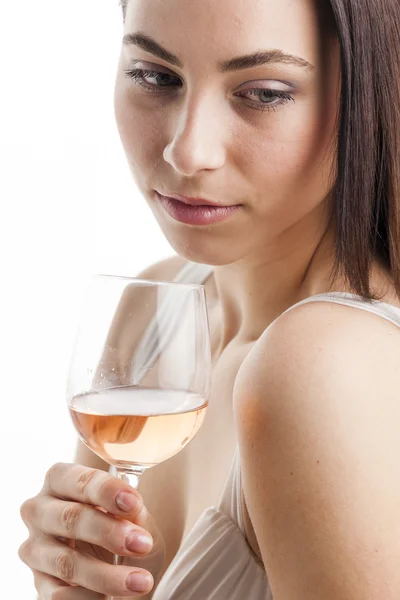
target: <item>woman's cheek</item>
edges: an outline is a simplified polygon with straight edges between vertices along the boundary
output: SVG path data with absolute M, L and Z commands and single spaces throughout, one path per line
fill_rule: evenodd
M 298 110 L 294 107 L 292 118 L 287 118 L 281 125 L 280 131 L 276 138 L 276 168 L 295 179 L 310 175 L 321 168 L 321 161 L 325 162 L 328 143 L 332 135 L 332 130 L 324 117 L 318 111 L 318 107 L 310 101 Z
M 149 160 L 154 160 L 157 149 L 161 139 L 162 131 L 162 123 L 157 111 L 146 109 L 141 102 L 136 99 L 128 91 L 122 92 L 116 93 L 115 104 L 115 115 L 119 133 L 125 152 L 131 164 L 144 168 Z
M 309 171 L 318 152 L 318 136 L 312 122 L 306 120 L 308 116 L 301 114 L 286 116 L 284 108 L 278 121 L 276 114 L 269 118 L 276 120 L 267 129 L 261 127 L 257 134 L 257 138 L 252 140 L 252 144 L 246 143 L 246 136 L 242 138 L 241 148 L 246 164 L 246 171 L 250 181 L 258 180 L 261 185 L 263 179 L 269 188 L 274 182 L 280 189 L 289 187 L 291 181 L 298 181 L 304 171 Z M 291 110 L 295 112 L 295 107 Z

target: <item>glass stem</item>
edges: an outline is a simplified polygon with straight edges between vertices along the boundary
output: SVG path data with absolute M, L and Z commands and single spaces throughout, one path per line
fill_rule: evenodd
M 144 468 L 136 467 L 135 470 L 123 468 L 116 468 L 117 477 L 122 481 L 128 484 L 135 489 L 137 489 L 142 475 L 145 469 Z
M 137 489 L 142 475 L 145 469 L 139 467 L 134 470 L 132 469 L 120 468 L 116 468 L 116 472 L 118 479 L 128 484 L 135 489 Z M 128 564 L 129 557 L 114 555 L 114 565 L 118 565 L 129 566 L 129 562 Z
M 140 481 L 141 476 L 146 469 L 138 467 L 134 469 L 121 468 L 115 467 L 116 471 L 116 475 L 120 480 L 125 482 L 135 489 L 137 489 Z M 113 565 L 129 566 L 129 557 L 114 555 Z M 107 597 L 107 600 L 123 600 L 123 597 L 116 597 Z

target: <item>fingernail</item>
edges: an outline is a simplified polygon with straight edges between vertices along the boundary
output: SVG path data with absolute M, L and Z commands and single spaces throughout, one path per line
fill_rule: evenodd
M 129 551 L 141 553 L 146 554 L 150 551 L 153 545 L 153 542 L 149 535 L 143 533 L 139 533 L 134 531 L 129 533 L 126 539 L 126 546 Z
M 134 572 L 127 576 L 126 584 L 129 590 L 136 592 L 144 592 L 148 591 L 151 587 L 153 581 L 151 575 L 141 572 Z
M 126 512 L 130 512 L 134 510 L 139 508 L 139 500 L 135 496 L 135 495 L 129 492 L 123 492 L 119 493 L 116 498 L 116 504 L 119 509 Z

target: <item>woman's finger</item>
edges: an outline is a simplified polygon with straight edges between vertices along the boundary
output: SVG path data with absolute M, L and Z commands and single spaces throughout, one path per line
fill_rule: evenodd
M 116 518 L 89 505 L 64 501 L 53 497 L 42 496 L 39 510 L 33 511 L 30 517 L 31 528 L 56 537 L 79 540 L 99 546 L 114 554 L 129 556 L 146 555 L 152 550 L 153 544 L 152 537 L 145 530 L 130 522 Z
M 138 491 L 104 471 L 87 467 L 78 464 L 56 463 L 47 472 L 42 492 L 46 495 L 53 496 L 95 506 L 101 506 L 110 513 L 120 517 L 122 516 L 132 521 L 139 517 L 143 518 L 142 511 L 145 511 L 142 498 Z
M 78 585 L 85 589 L 110 596 L 133 597 L 139 597 L 149 592 L 154 584 L 152 575 L 147 571 L 143 569 L 132 567 L 110 565 L 88 554 L 84 554 L 57 541 L 53 538 L 35 537 L 34 539 L 30 538 L 19 548 L 19 556 L 30 568 L 52 576 L 69 584 Z
M 33 571 L 35 586 L 41 600 L 46 600 L 57 597 L 60 600 L 104 600 L 105 596 L 101 594 L 76 586 L 71 586 L 53 577 L 35 570 Z

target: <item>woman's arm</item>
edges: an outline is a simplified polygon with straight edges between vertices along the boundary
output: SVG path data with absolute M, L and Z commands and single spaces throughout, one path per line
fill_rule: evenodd
M 338 305 L 316 303 L 297 307 L 276 321 L 255 345 L 244 362 L 236 382 L 234 400 L 238 429 L 244 492 L 247 506 L 275 600 L 367 600 L 398 600 L 400 596 L 400 526 L 399 517 L 400 495 L 400 405 L 399 400 L 400 378 L 400 332 L 394 325 L 367 312 Z

